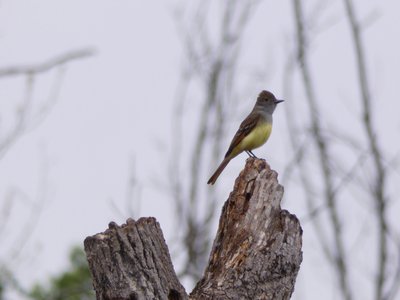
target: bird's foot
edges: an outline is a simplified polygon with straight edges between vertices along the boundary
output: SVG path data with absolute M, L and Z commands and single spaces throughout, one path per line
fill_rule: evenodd
M 258 158 L 252 151 L 248 150 L 244 151 L 250 156 L 248 157 L 257 158 Z

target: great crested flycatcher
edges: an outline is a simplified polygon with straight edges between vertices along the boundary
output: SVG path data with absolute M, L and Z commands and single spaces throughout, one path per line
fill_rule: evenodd
M 218 168 L 208 181 L 207 184 L 214 184 L 221 173 L 230 161 L 232 159 L 244 151 L 250 156 L 257 157 L 250 151 L 261 146 L 268 140 L 272 130 L 272 115 L 278 103 L 283 102 L 283 100 L 277 100 L 271 92 L 263 90 L 258 97 L 255 106 L 251 112 L 240 125 L 238 130 L 232 140 L 228 150 L 225 155 L 224 159 L 221 163 Z

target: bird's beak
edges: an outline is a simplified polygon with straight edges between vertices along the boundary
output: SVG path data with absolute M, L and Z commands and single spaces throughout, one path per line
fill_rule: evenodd
M 285 101 L 283 100 L 275 100 L 275 104 L 277 104 Z

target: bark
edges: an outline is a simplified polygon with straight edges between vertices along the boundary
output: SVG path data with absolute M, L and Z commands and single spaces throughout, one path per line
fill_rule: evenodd
M 209 262 L 203 278 L 197 285 L 191 295 L 191 299 L 289 299 L 294 289 L 294 284 L 302 259 L 302 230 L 296 217 L 281 209 L 280 204 L 283 194 L 283 187 L 277 182 L 277 173 L 271 170 L 268 164 L 263 160 L 249 158 L 244 169 L 235 183 L 234 188 L 223 208 L 218 231 L 211 253 Z
M 190 295 L 189 299 L 290 299 L 302 259 L 302 231 L 298 219 L 279 207 L 283 194 L 283 187 L 277 182 L 277 173 L 271 169 L 265 160 L 249 158 L 244 169 L 236 180 L 233 190 L 223 207 L 218 230 L 204 275 Z M 128 220 L 126 225 L 119 227 L 112 222 L 109 229 L 85 240 L 85 248 L 96 291 L 97 299 L 187 299 L 187 295 L 177 278 L 159 225 L 154 218 L 142 218 L 137 221 Z
M 139 299 L 188 299 L 183 287 L 179 282 L 174 271 L 168 249 L 158 222 L 153 218 L 141 218 L 136 222 L 129 218 L 126 224 L 119 226 L 111 222 L 108 230 L 85 239 L 84 244 L 89 266 L 92 276 L 97 299 L 108 300 Z

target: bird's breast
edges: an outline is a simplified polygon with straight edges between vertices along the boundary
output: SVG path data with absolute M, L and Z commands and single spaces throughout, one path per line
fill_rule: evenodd
M 271 133 L 272 129 L 272 123 L 265 121 L 263 121 L 258 123 L 256 127 L 242 140 L 240 147 L 242 150 L 251 150 L 259 147 L 263 145 L 268 139 Z

